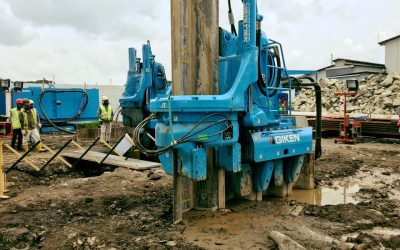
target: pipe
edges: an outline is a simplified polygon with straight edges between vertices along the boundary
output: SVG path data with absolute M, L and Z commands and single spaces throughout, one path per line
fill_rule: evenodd
M 90 149 L 94 147 L 96 143 L 100 140 L 100 137 L 98 137 L 84 152 L 79 158 L 72 166 L 71 169 L 75 168 L 83 158 L 90 150 Z
M 315 155 L 315 159 L 321 158 L 322 152 L 321 140 L 322 136 L 322 95 L 321 86 L 316 82 L 315 82 L 313 78 L 306 76 L 302 76 L 304 77 L 295 78 L 298 80 L 302 80 L 303 79 L 311 81 L 310 83 L 301 83 L 301 87 L 314 87 L 316 99 L 316 136 Z
M 269 73 L 266 71 L 268 75 L 265 80 L 262 78 L 261 69 L 261 30 L 257 28 L 256 41 L 256 45 L 259 50 L 258 65 L 258 78 L 257 83 L 261 93 L 265 96 L 271 97 L 275 96 L 278 91 L 279 85 L 281 81 L 281 68 L 280 70 L 281 64 L 281 56 L 279 47 L 276 45 L 269 46 L 266 52 L 267 62 L 268 66 L 269 65 L 273 67 L 269 67 Z M 273 49 L 276 56 L 276 64 L 272 52 L 269 51 L 269 49 Z M 267 89 L 263 89 L 269 87 L 275 87 L 270 94 Z M 266 82 L 270 83 L 267 86 Z
M 235 25 L 234 16 L 232 10 L 231 4 L 231 0 L 228 0 L 228 15 L 229 21 L 231 28 L 231 33 L 237 36 L 237 33 Z
M 59 154 L 71 143 L 73 139 L 70 139 L 68 142 L 63 145 L 63 147 L 62 147 L 47 161 L 39 171 L 39 173 L 43 171 Z
M 118 141 L 106 155 L 99 164 L 100 165 L 104 163 L 104 162 L 108 157 L 115 149 L 118 145 L 125 137 L 125 135 L 118 140 Z

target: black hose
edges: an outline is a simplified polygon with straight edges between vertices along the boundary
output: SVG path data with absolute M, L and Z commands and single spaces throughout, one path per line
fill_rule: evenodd
M 311 82 L 309 83 L 301 83 L 302 88 L 303 87 L 314 87 L 316 99 L 316 136 L 315 155 L 315 159 L 317 159 L 321 157 L 322 153 L 321 138 L 322 140 L 322 94 L 321 87 L 318 82 L 315 82 L 314 79 L 308 76 L 305 76 L 297 78 L 298 81 L 303 80 L 308 80 Z
M 143 130 L 147 123 L 156 118 L 156 114 L 152 114 L 141 122 L 136 126 L 133 132 L 133 136 L 132 138 L 135 145 L 143 154 L 148 155 L 159 155 L 164 153 L 171 149 L 176 145 L 189 142 L 200 142 L 194 139 L 193 137 L 206 130 L 214 126 L 222 123 L 226 123 L 225 128 L 222 130 L 210 135 L 208 135 L 209 137 L 218 136 L 222 134 L 227 130 L 232 128 L 231 122 L 226 115 L 218 113 L 214 113 L 208 115 L 204 117 L 198 122 L 187 132 L 182 136 L 171 144 L 162 148 L 159 148 L 154 150 L 145 148 L 141 141 L 141 134 Z M 212 117 L 215 117 L 220 115 L 223 119 L 212 122 L 208 124 L 204 127 L 200 129 L 196 130 L 199 126 L 203 124 Z M 205 142 L 203 141 L 199 141 L 203 143 L 210 143 L 210 141 Z
M 264 96 L 272 97 L 275 96 L 278 91 L 278 89 L 281 79 L 281 63 L 280 56 L 276 54 L 276 65 L 274 62 L 273 55 L 269 51 L 265 52 L 267 53 L 267 58 L 269 65 L 273 66 L 277 66 L 279 68 L 270 68 L 270 78 L 265 80 L 269 82 L 272 83 L 267 86 L 270 87 L 274 86 L 273 92 L 269 93 L 265 88 L 267 87 L 266 83 L 263 79 L 261 71 L 261 30 L 257 30 L 256 33 L 256 46 L 257 46 L 259 50 L 258 67 L 258 78 L 257 83 L 259 88 L 261 92 Z M 275 77 L 275 73 L 276 75 L 276 80 Z
M 290 76 L 286 78 L 282 81 L 291 81 L 291 83 L 295 83 L 298 90 L 305 87 L 314 87 L 316 99 L 316 136 L 315 155 L 315 159 L 317 159 L 321 157 L 322 153 L 321 138 L 322 140 L 322 93 L 320 85 L 311 77 L 307 76 L 302 76 L 297 78 Z M 302 80 L 306 80 L 311 81 L 308 83 L 304 83 L 300 81 Z M 289 84 L 284 82 L 284 87 L 289 88 Z
M 275 74 L 274 77 L 270 79 L 272 82 L 275 81 L 275 83 L 273 91 L 270 94 L 269 92 L 269 97 L 271 97 L 275 96 L 278 90 L 279 85 L 281 81 L 281 72 L 282 70 L 280 69 L 281 65 L 280 55 L 276 55 L 276 65 L 274 62 L 273 65 L 275 65 L 280 68 L 276 69 L 276 68 L 271 68 L 271 72 L 273 70 L 273 72 L 277 74 L 276 79 L 275 78 Z M 272 61 L 273 63 L 274 61 L 272 57 L 272 53 L 269 53 Z M 272 83 L 271 85 L 268 87 L 272 87 Z
M 233 15 L 231 4 L 231 0 L 228 0 L 228 18 L 231 14 Z M 235 35 L 237 35 L 237 33 L 236 28 L 234 23 L 232 23 L 230 24 L 231 28 L 231 32 Z
M 89 100 L 89 98 L 86 92 L 82 90 L 67 90 L 49 89 L 45 89 L 47 90 L 42 90 L 42 91 L 39 98 L 39 105 L 41 112 L 43 115 L 43 119 L 46 121 L 55 128 L 60 131 L 71 134 L 76 134 L 76 132 L 69 131 L 58 126 L 59 125 L 68 125 L 68 121 L 69 122 L 76 119 L 80 117 L 80 116 L 85 110 L 88 104 Z M 73 116 L 69 118 L 59 121 L 54 121 L 54 122 L 50 119 L 48 117 L 44 111 L 42 103 L 43 95 L 44 97 L 45 93 L 50 93 L 48 92 L 55 93 L 82 93 L 82 99 L 80 107 L 77 113 Z
M 283 78 L 282 83 L 282 87 L 285 88 L 289 88 L 289 79 L 291 83 L 291 86 L 292 88 L 295 87 L 296 91 L 300 91 L 301 87 L 301 83 L 302 84 L 299 79 L 296 78 L 292 76 L 287 77 Z

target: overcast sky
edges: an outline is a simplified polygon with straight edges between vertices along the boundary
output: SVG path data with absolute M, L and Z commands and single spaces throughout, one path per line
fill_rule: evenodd
M 43 78 L 52 79 L 54 74 L 57 83 L 81 84 L 79 83 L 120 84 L 125 83 L 128 59 L 128 47 L 134 47 L 141 51 L 141 45 L 150 39 L 157 60 L 165 65 L 168 77 L 171 77 L 170 46 L 170 0 L 0 0 L 0 77 L 16 80 L 35 80 Z M 329 65 L 332 52 L 335 58 L 340 57 L 384 63 L 384 49 L 376 43 L 381 40 L 400 34 L 400 0 L 259 0 L 259 12 L 264 16 L 263 29 L 269 37 L 281 42 L 284 47 L 287 65 L 291 69 L 316 69 Z M 228 28 L 226 0 L 220 0 L 220 26 Z M 240 0 L 233 0 L 236 22 L 242 14 Z

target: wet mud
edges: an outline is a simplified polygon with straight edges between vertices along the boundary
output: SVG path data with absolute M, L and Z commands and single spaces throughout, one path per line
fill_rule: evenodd
M 97 176 L 86 176 L 78 171 L 72 172 L 56 161 L 43 176 L 35 176 L 19 171 L 12 171 L 8 176 L 10 200 L 0 201 L 0 249 L 268 249 L 278 249 L 277 243 L 270 237 L 272 231 L 278 231 L 308 249 L 400 249 L 400 166 L 398 162 L 400 158 L 400 146 L 397 142 L 385 143 L 370 142 L 353 146 L 335 145 L 332 140 L 323 140 L 323 157 L 317 164 L 316 172 L 318 188 L 312 191 L 302 190 L 295 190 L 293 195 L 287 199 L 264 197 L 262 202 L 242 200 L 232 200 L 227 203 L 227 208 L 216 212 L 204 211 L 191 211 L 185 214 L 183 222 L 177 225 L 172 224 L 172 180 L 160 170 L 140 172 L 118 168 L 113 171 L 105 170 Z M 44 162 L 44 156 L 35 156 L 38 162 Z M 23 163 L 19 168 L 24 169 Z

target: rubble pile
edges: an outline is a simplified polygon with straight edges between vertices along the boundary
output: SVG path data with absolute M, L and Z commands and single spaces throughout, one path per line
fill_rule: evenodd
M 376 114 L 384 114 L 389 115 L 396 114 L 396 109 L 400 104 L 400 76 L 399 72 L 394 74 L 384 75 L 371 75 L 366 77 L 360 81 L 359 91 L 355 97 L 348 97 L 347 109 L 349 113 Z M 320 83 L 322 90 L 322 111 L 328 113 L 338 113 L 343 112 L 343 97 L 335 96 L 335 93 L 346 91 L 345 81 L 333 79 L 321 79 Z M 303 112 L 316 112 L 314 91 L 311 89 L 302 89 L 297 97 L 293 98 L 293 110 Z

